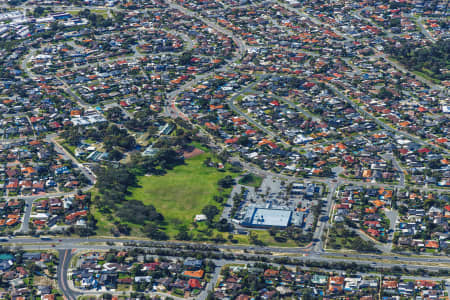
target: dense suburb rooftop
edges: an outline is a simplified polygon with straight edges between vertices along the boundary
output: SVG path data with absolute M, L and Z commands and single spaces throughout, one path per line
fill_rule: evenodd
M 0 299 L 15 300 L 137 299 L 262 300 L 269 299 L 450 300 L 450 1 L 441 0 L 1 0 L 0 13 Z

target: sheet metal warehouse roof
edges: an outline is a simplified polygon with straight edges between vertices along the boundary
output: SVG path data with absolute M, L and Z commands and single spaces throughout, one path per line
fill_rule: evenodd
M 259 208 L 254 208 L 252 215 L 250 220 L 246 220 L 247 225 L 253 226 L 282 227 L 286 227 L 289 225 L 292 213 L 292 211 L 286 210 L 277 209 Z

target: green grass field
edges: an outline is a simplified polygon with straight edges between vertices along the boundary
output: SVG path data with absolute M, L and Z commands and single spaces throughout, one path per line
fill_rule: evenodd
M 263 178 L 251 173 L 246 175 L 245 175 L 239 180 L 239 184 L 245 185 L 248 186 L 252 186 L 256 188 L 258 188 L 260 187 L 263 180 Z
M 219 179 L 232 174 L 228 172 L 221 172 L 214 168 L 204 166 L 203 161 L 210 155 L 206 153 L 186 160 L 184 165 L 180 165 L 169 171 L 163 176 L 146 176 L 140 177 L 138 183 L 140 187 L 130 189 L 131 195 L 127 198 L 141 201 L 145 204 L 151 204 L 164 216 L 167 223 L 167 231 L 171 236 L 175 229 L 182 225 L 190 226 L 196 214 L 200 214 L 203 207 L 209 204 L 218 205 L 214 200 L 212 196 L 221 194 L 217 183 Z

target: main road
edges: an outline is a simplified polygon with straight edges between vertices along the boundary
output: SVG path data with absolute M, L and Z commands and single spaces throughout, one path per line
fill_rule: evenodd
M 20 246 L 26 249 L 80 249 L 82 248 L 95 249 L 107 243 L 112 244 L 120 243 L 127 247 L 179 248 L 186 247 L 190 249 L 197 249 L 202 246 L 212 251 L 245 251 L 249 252 L 254 251 L 260 251 L 270 253 L 289 254 L 289 257 L 306 257 L 312 260 L 317 259 L 322 261 L 324 257 L 331 256 L 335 256 L 341 260 L 350 261 L 359 261 L 359 263 L 366 263 L 368 259 L 379 259 L 400 260 L 398 264 L 406 262 L 413 263 L 427 263 L 432 262 L 444 264 L 450 264 L 450 257 L 444 256 L 407 256 L 393 253 L 383 254 L 370 254 L 351 252 L 316 251 L 311 247 L 277 247 L 265 246 L 243 245 L 228 245 L 171 241 L 155 241 L 139 238 L 116 238 L 112 237 L 72 238 L 65 237 L 45 239 L 26 237 L 14 237 L 0 242 L 0 245 L 16 247 Z M 106 248 L 113 247 L 108 245 Z

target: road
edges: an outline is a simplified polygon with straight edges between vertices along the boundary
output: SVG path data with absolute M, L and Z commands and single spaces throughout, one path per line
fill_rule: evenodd
M 330 24 L 325 23 L 318 19 L 308 14 L 301 10 L 291 6 L 290 4 L 279 1 L 277 1 L 278 4 L 285 8 L 299 15 L 308 18 L 312 22 L 318 25 L 325 27 L 330 27 Z M 396 68 L 401 71 L 405 73 L 409 73 L 409 71 L 403 66 L 395 61 L 391 60 L 388 56 L 383 53 L 381 53 L 371 46 L 368 46 L 376 52 L 375 56 L 381 57 L 388 61 Z M 416 76 L 416 79 L 436 90 L 444 90 L 443 86 L 438 85 L 425 78 L 421 76 Z M 334 31 L 343 38 L 344 38 L 346 42 L 354 42 L 355 38 L 348 34 L 342 32 L 335 28 L 333 28 Z M 363 18 L 355 12 L 354 15 L 359 18 Z
M 22 61 L 21 64 L 21 69 L 31 78 L 36 78 L 36 76 L 27 66 L 33 56 L 36 54 L 37 50 L 35 49 L 31 49 L 30 53 L 27 55 L 25 57 Z
M 29 230 L 29 225 L 30 217 L 32 210 L 32 206 L 35 199 L 33 198 L 27 198 L 29 199 L 25 199 L 25 209 L 24 213 L 22 217 L 20 229 L 17 230 L 16 233 L 27 233 Z
M 381 156 L 387 161 L 391 161 L 395 169 L 397 169 L 399 173 L 400 179 L 400 186 L 405 186 L 405 176 L 406 172 L 401 166 L 395 157 L 392 153 L 387 153 Z
M 70 266 L 70 262 L 72 258 L 72 249 L 59 250 L 59 262 L 57 270 L 57 276 L 58 286 L 61 291 L 67 300 L 75 300 L 82 294 L 76 292 L 69 288 L 68 283 L 68 271 Z
M 403 131 L 401 131 L 395 128 L 395 129 L 382 122 L 364 110 L 359 108 L 354 102 L 344 95 L 338 90 L 333 86 L 327 83 L 327 85 L 341 97 L 346 100 L 358 111 L 363 115 L 375 121 L 378 125 L 387 130 L 394 132 L 399 135 L 403 136 L 421 144 L 427 144 L 427 146 L 443 151 L 447 154 L 450 154 L 450 151 L 444 148 L 435 145 L 426 141 L 421 140 L 417 137 Z M 289 4 L 279 1 L 278 0 L 278 4 L 289 10 L 307 18 L 314 23 L 328 28 L 329 24 L 323 23 L 323 22 L 299 9 L 293 7 Z M 375 57 L 382 58 L 387 61 L 397 69 L 404 73 L 411 73 L 404 66 L 393 60 L 387 55 L 384 53 L 382 53 L 370 46 L 375 52 Z M 416 79 L 426 85 L 433 89 L 443 91 L 444 87 L 440 85 L 436 84 L 429 80 L 421 76 L 416 75 Z M 353 42 L 355 39 L 351 36 L 341 32 L 335 29 L 336 32 L 344 38 L 348 42 Z M 360 18 L 363 18 L 357 13 L 354 14 Z M 419 20 L 419 27 L 421 27 L 421 20 Z
M 205 289 L 197 298 L 199 300 L 206 300 L 207 297 L 209 292 L 214 290 L 215 285 L 218 281 L 222 267 L 229 262 L 223 260 L 219 261 L 215 260 L 214 262 L 216 266 L 214 270 L 213 275 L 211 279 L 208 283 Z M 235 264 L 235 261 L 231 262 Z
M 298 111 L 304 115 L 305 116 L 316 122 L 320 122 L 321 120 L 320 118 L 314 115 L 300 107 L 300 106 L 289 100 L 285 97 L 275 96 L 275 98 L 281 101 L 286 103 L 292 108 Z
M 33 202 L 38 199 L 44 198 L 55 197 L 60 197 L 72 195 L 76 194 L 76 190 L 72 192 L 61 192 L 47 193 L 36 195 L 30 195 L 8 196 L 2 197 L 6 200 L 13 199 L 23 199 L 25 202 L 25 211 L 22 217 L 21 223 L 21 227 L 15 232 L 20 233 L 29 233 L 29 228 L 30 214 L 31 216 Z M 56 151 L 63 155 L 66 158 L 70 159 L 75 166 L 86 176 L 90 182 L 88 185 L 82 188 L 82 191 L 86 191 L 91 189 L 96 182 L 96 176 L 92 173 L 90 169 L 79 162 L 63 147 L 57 142 L 55 134 L 51 134 L 46 136 L 46 141 L 53 143 L 55 146 Z
M 59 143 L 56 139 L 57 138 L 53 138 L 51 139 L 52 143 L 56 146 L 56 149 L 59 153 L 64 154 L 65 157 L 69 158 L 72 162 L 72 163 L 78 167 L 85 177 L 89 179 L 91 185 L 95 185 L 96 181 L 96 177 L 94 173 L 92 173 L 90 169 L 89 169 L 81 163 L 69 152 L 62 146 Z
M 320 214 L 319 218 L 319 222 L 313 235 L 313 240 L 315 244 L 313 247 L 314 251 L 318 252 L 322 252 L 323 250 L 324 245 L 324 241 L 322 238 L 322 236 L 326 227 L 328 223 L 328 221 L 322 222 L 320 219 L 325 216 L 331 217 L 332 210 L 333 204 L 333 199 L 336 192 L 336 190 L 339 184 L 336 182 L 337 183 L 332 183 L 328 185 L 329 191 L 328 193 L 325 207 L 326 215 Z
M 208 20 L 202 16 L 185 8 L 182 6 L 177 4 L 173 1 L 168 1 L 169 6 L 170 8 L 174 8 L 180 11 L 186 15 L 192 17 L 196 18 L 200 20 L 207 25 L 215 30 L 228 36 L 231 37 L 235 44 L 237 45 L 240 56 L 236 59 L 240 59 L 243 55 L 245 55 L 248 50 L 248 46 L 244 43 L 244 41 L 236 36 L 230 31 Z
M 396 225 L 397 220 L 399 215 L 398 211 L 393 209 L 389 210 L 385 209 L 384 213 L 389 220 L 390 224 L 389 228 L 388 243 L 388 248 L 384 249 L 386 253 L 387 252 L 391 252 L 393 244 L 392 245 L 392 241 L 394 236 Z
M 424 26 L 423 24 L 423 20 L 422 16 L 418 16 L 416 23 L 419 28 L 424 36 L 429 39 L 433 41 L 437 41 L 436 40 Z
M 241 192 L 242 186 L 238 183 L 236 183 L 233 187 L 233 188 L 222 211 L 222 214 L 220 219 L 229 219 L 231 216 L 231 210 L 233 206 L 234 203 L 233 202 L 234 195 L 242 193 Z M 239 181 L 239 178 L 237 178 L 236 181 Z
M 220 272 L 223 266 L 228 264 L 239 265 L 248 265 L 249 263 L 256 262 L 254 258 L 249 258 L 249 260 L 231 259 L 232 260 L 216 259 L 212 260 L 216 266 L 212 275 L 212 276 L 204 290 L 197 296 L 188 298 L 189 299 L 205 300 L 210 290 L 211 292 L 217 283 L 220 277 Z M 72 283 L 69 279 L 65 285 L 62 281 L 60 286 L 68 296 L 67 299 L 74 299 L 72 297 L 76 295 L 93 296 L 99 296 L 106 292 L 105 291 L 81 290 L 74 288 Z M 72 250 L 60 251 L 61 264 L 63 269 L 68 273 L 70 272 L 69 265 L 69 261 L 68 257 L 72 254 Z M 428 277 L 415 275 L 411 276 L 406 275 L 401 278 L 409 280 L 445 280 L 445 277 Z M 145 294 L 165 297 L 169 295 L 157 292 L 149 292 Z M 344 271 L 340 269 L 335 269 L 327 269 L 327 271 L 342 274 Z M 383 263 L 371 263 L 375 267 L 387 267 L 387 265 Z M 111 291 L 106 291 L 112 295 L 123 295 L 123 292 Z M 376 273 L 364 273 L 358 272 L 357 275 L 366 276 L 372 276 Z M 283 264 L 283 266 L 294 269 L 296 265 L 287 265 Z M 279 267 L 282 265 L 275 263 L 270 263 L 274 266 Z M 302 267 L 303 270 L 310 270 L 313 268 L 307 267 Z M 171 296 L 173 299 L 181 300 L 182 298 Z M 120 249 L 114 246 L 111 248 Z M 60 274 L 61 278 L 64 275 Z
M 73 238 L 60 237 L 52 240 L 42 240 L 37 238 L 23 237 L 14 237 L 5 242 L 0 242 L 0 245 L 21 246 L 25 249 L 37 249 L 38 246 L 41 249 L 79 249 L 84 248 L 91 249 L 96 249 L 106 243 L 143 243 L 149 247 L 197 247 L 200 245 L 207 246 L 211 249 L 215 249 L 218 251 L 264 251 L 274 253 L 283 253 L 301 257 L 301 255 L 307 254 L 308 259 L 320 259 L 328 256 L 345 257 L 345 260 L 356 261 L 360 263 L 366 263 L 368 258 L 389 259 L 396 260 L 394 254 L 373 254 L 355 253 L 349 254 L 331 251 L 315 252 L 309 247 L 274 247 L 268 246 L 213 244 L 203 243 L 165 241 L 153 241 L 141 238 L 115 238 L 111 237 Z M 405 256 L 397 255 L 402 262 L 417 263 L 432 262 L 450 264 L 450 257 L 444 256 Z M 56 247 L 51 247 L 52 243 Z M 141 245 L 137 245 L 132 247 L 138 247 Z M 120 248 L 126 246 L 116 246 Z M 113 246 L 104 246 L 107 248 Z
M 377 54 L 375 55 L 383 58 L 391 64 L 396 68 L 404 73 L 408 73 L 411 72 L 402 65 L 392 59 L 387 55 L 379 52 L 374 49 Z M 436 84 L 429 80 L 421 76 L 416 75 L 415 78 L 416 79 L 422 83 L 430 87 L 435 90 L 443 91 L 444 87 L 440 85 Z

